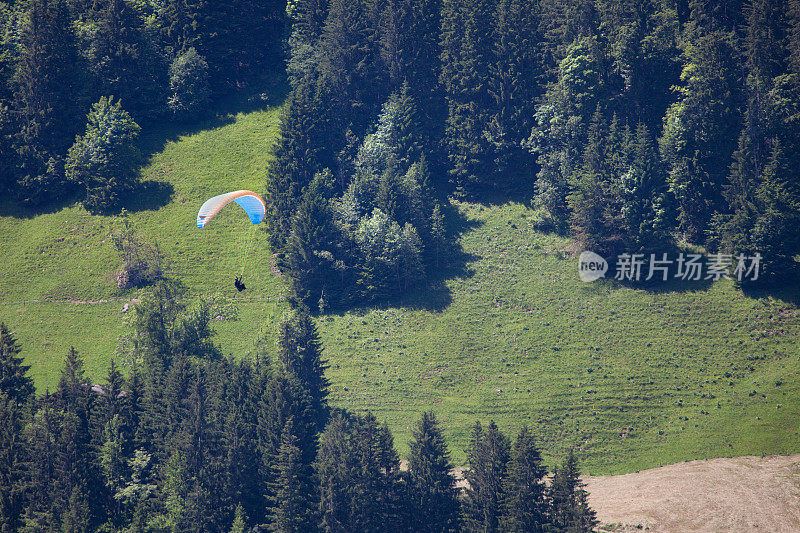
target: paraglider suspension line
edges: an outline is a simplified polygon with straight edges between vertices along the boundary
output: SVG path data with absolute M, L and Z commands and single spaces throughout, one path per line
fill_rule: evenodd
M 250 236 L 249 241 L 247 245 L 246 252 L 240 269 L 240 273 L 237 279 L 242 279 L 249 255 L 251 249 L 252 249 L 256 232 L 257 226 L 253 224 L 253 229 Z

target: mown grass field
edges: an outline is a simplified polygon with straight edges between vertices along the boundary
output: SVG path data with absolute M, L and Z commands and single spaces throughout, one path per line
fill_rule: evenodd
M 620 473 L 691 459 L 738 455 L 797 452 L 800 447 L 800 328 L 797 288 L 782 294 L 745 295 L 727 280 L 710 285 L 649 290 L 608 281 L 585 285 L 578 280 L 575 260 L 563 253 L 568 241 L 534 230 L 534 213 L 523 204 L 507 202 L 494 205 L 456 204 L 449 222 L 459 253 L 446 278 L 398 303 L 325 316 L 318 322 L 330 363 L 332 403 L 355 409 L 370 409 L 390 424 L 402 453 L 412 426 L 423 410 L 433 409 L 444 423 L 456 461 L 462 461 L 470 424 L 491 419 L 513 434 L 523 422 L 535 428 L 549 462 L 574 445 L 588 473 Z M 262 193 L 280 114 L 279 108 L 266 106 L 224 115 L 192 131 L 154 130 L 142 140 L 151 157 L 141 173 L 148 185 L 131 206 L 133 219 L 144 233 L 156 240 L 171 262 L 171 270 L 197 295 L 218 295 L 236 304 L 238 320 L 217 323 L 217 340 L 225 352 L 247 357 L 261 336 L 273 343 L 277 324 L 285 309 L 283 281 L 271 272 L 265 233 L 258 232 L 247 270 L 248 291 L 239 296 L 230 285 L 240 266 L 248 223 L 236 208 L 223 212 L 204 231 L 195 227 L 196 210 L 205 198 L 235 188 L 249 188 Z M 126 327 L 122 304 L 137 297 L 137 291 L 118 291 L 111 278 L 119 263 L 108 239 L 112 218 L 90 215 L 76 204 L 31 217 L 1 210 L 0 316 L 17 334 L 40 391 L 55 385 L 65 352 L 71 344 L 84 354 L 90 376 L 100 381 Z

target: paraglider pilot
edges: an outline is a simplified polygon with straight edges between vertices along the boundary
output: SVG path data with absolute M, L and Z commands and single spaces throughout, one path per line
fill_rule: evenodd
M 246 288 L 245 284 L 241 281 L 239 277 L 236 277 L 235 280 L 234 285 L 237 289 L 240 292 L 246 289 Z

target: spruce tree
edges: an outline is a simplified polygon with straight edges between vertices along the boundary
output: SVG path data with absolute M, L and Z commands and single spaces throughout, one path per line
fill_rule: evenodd
M 14 145 L 19 158 L 18 192 L 21 200 L 32 205 L 41 204 L 66 191 L 63 180 L 63 158 L 78 128 L 84 109 L 85 88 L 83 82 L 85 78 L 76 39 L 72 27 L 68 6 L 65 0 L 34 0 L 28 4 L 27 15 L 20 31 L 18 59 L 11 81 L 16 130 Z
M 412 431 L 413 440 L 409 443 L 408 470 L 408 492 L 410 500 L 411 530 L 417 532 L 441 533 L 459 531 L 460 511 L 456 481 L 452 473 L 453 469 L 449 449 L 433 412 L 425 412 Z
M 22 512 L 23 496 L 24 426 L 28 419 L 28 410 L 26 405 L 34 394 L 33 380 L 26 374 L 30 367 L 22 364 L 22 358 L 17 356 L 21 350 L 16 340 L 4 323 L 0 323 L 0 531 L 15 531 L 20 525 L 20 517 Z
M 681 77 L 684 82 L 681 92 L 682 99 L 670 107 L 664 119 L 664 131 L 660 141 L 661 153 L 668 165 L 668 185 L 675 198 L 678 215 L 679 228 L 689 241 L 704 243 L 714 214 L 724 209 L 723 194 L 730 159 L 735 149 L 740 128 L 743 103 L 740 61 L 740 51 L 733 36 L 720 30 L 709 30 L 695 18 L 687 33 L 688 42 L 685 53 L 688 60 Z
M 546 531 L 549 510 L 546 498 L 544 479 L 547 472 L 542 463 L 541 455 L 535 444 L 533 436 L 524 424 L 512 447 L 505 489 L 504 513 L 501 522 L 503 531 L 522 533 L 533 533 Z
M 27 502 L 24 515 L 24 527 L 36 530 L 47 530 L 51 524 L 57 524 L 60 517 L 59 511 L 63 504 L 59 499 L 59 492 L 56 487 L 59 480 L 58 442 L 61 422 L 60 413 L 53 409 L 52 402 L 45 402 L 43 406 L 36 412 L 24 431 L 25 469 L 25 495 Z
M 302 197 L 303 191 L 313 178 L 319 167 L 317 155 L 319 149 L 317 133 L 319 126 L 315 105 L 315 89 L 310 82 L 305 82 L 299 87 L 294 89 L 289 97 L 281 123 L 281 141 L 276 148 L 274 161 L 270 168 L 266 199 L 268 206 L 266 222 L 269 228 L 271 246 L 277 251 L 285 251 L 290 238 L 294 216 Z
M 258 450 L 261 457 L 260 474 L 265 483 L 261 490 L 273 517 L 278 504 L 276 497 L 279 487 L 277 483 L 279 459 L 284 427 L 291 418 L 293 431 L 297 440 L 295 444 L 300 450 L 297 460 L 304 465 L 313 465 L 317 455 L 317 428 L 315 414 L 311 406 L 311 400 L 306 390 L 293 374 L 280 374 L 271 378 L 262 394 L 258 407 L 258 419 L 257 428 Z
M 397 81 L 408 85 L 408 90 L 417 107 L 420 125 L 427 139 L 432 143 L 437 143 L 440 139 L 446 108 L 439 85 L 439 34 L 441 27 L 441 15 L 439 2 L 435 0 L 402 0 L 395 3 L 398 16 L 398 41 L 397 46 L 398 68 Z
M 631 252 L 642 251 L 646 252 L 664 248 L 669 244 L 667 214 L 666 184 L 655 144 L 644 124 L 640 122 L 632 150 L 631 165 L 620 181 L 620 190 L 622 207 L 620 212 L 622 225 L 626 234 L 626 244 Z
M 90 511 L 88 519 L 91 524 L 99 517 L 103 485 L 95 461 L 95 455 L 91 430 L 91 418 L 95 403 L 95 399 L 91 389 L 91 384 L 85 374 L 83 361 L 73 346 L 67 353 L 58 386 L 56 404 L 62 411 L 57 442 L 55 469 L 56 486 L 54 503 L 62 514 L 75 513 L 86 504 Z
M 300 449 L 297 445 L 297 441 L 290 417 L 283 429 L 276 468 L 277 472 L 274 517 L 274 530 L 281 533 L 303 533 L 315 531 L 317 527 L 317 502 L 312 473 L 312 465 L 303 463 Z
M 246 526 L 247 520 L 245 513 L 241 504 L 238 504 L 235 510 L 234 520 L 231 526 L 229 533 L 245 533 L 248 531 Z
M 434 208 L 431 215 L 430 228 L 430 238 L 426 249 L 430 257 L 429 264 L 432 264 L 437 271 L 443 266 L 448 264 L 448 253 L 444 218 L 438 203 Z
M 338 294 L 336 266 L 337 258 L 341 256 L 341 242 L 344 238 L 336 223 L 334 211 L 328 199 L 332 178 L 328 170 L 317 174 L 304 193 L 291 223 L 291 230 L 286 250 L 286 261 L 292 281 L 292 295 L 298 305 L 310 307 L 319 300 L 323 292 L 327 292 L 329 298 Z
M 102 443 L 98 456 L 108 496 L 106 503 L 111 521 L 118 523 L 122 511 L 120 500 L 115 497 L 124 486 L 128 459 L 125 455 L 126 446 L 125 439 L 120 427 L 120 415 L 115 415 L 105 424 Z
M 351 121 L 357 134 L 364 132 L 388 94 L 388 82 L 380 51 L 379 28 L 382 4 L 363 0 L 332 0 L 329 4 L 328 12 L 319 45 L 320 53 L 319 75 L 331 85 L 331 96 L 335 104 L 330 111 L 340 116 L 344 125 Z
M 0 391 L 0 531 L 16 531 L 19 526 L 23 500 L 22 471 L 22 431 L 25 420 L 23 411 L 20 405 L 3 391 Z
M 398 169 L 400 173 L 405 173 L 413 163 L 418 161 L 423 155 L 423 148 L 426 144 L 428 139 L 421 119 L 415 98 L 407 81 L 402 84 L 401 90 L 396 100 L 398 108 L 397 115 L 396 149 Z
M 122 417 L 121 423 L 127 424 L 130 416 L 128 408 L 128 403 L 126 385 L 124 377 L 118 368 L 114 359 L 111 360 L 105 381 L 102 387 L 102 393 L 99 399 L 99 408 L 95 410 L 103 425 L 116 416 Z
M 587 493 L 581 480 L 577 460 L 572 449 L 561 466 L 555 469 L 552 482 L 548 491 L 550 503 L 550 514 L 551 526 L 559 531 L 569 531 L 579 533 L 591 533 L 597 524 L 596 514 L 589 506 L 587 500 Z
M 125 0 L 108 0 L 104 9 L 100 14 L 96 30 L 93 34 L 89 51 L 90 65 L 95 75 L 97 88 L 95 92 L 97 96 L 114 96 L 123 102 L 127 110 L 138 120 L 151 119 L 164 111 L 166 106 L 167 84 L 167 67 L 159 51 L 150 40 L 144 28 L 141 18 L 132 4 Z
M 21 348 L 16 339 L 4 323 L 0 323 L 0 392 L 4 393 L 6 397 L 21 406 L 25 404 L 34 392 L 33 379 L 26 374 L 31 367 L 23 364 L 23 358 L 17 356 L 21 353 Z
M 530 134 L 533 123 L 534 104 L 541 91 L 537 83 L 542 74 L 536 57 L 540 38 L 537 29 L 536 8 L 535 3 L 529 0 L 499 0 L 494 16 L 493 37 L 494 42 L 490 66 L 489 91 L 492 100 L 491 115 L 488 131 L 494 146 L 497 181 L 494 185 L 505 190 L 531 177 L 533 163 L 530 153 L 523 149 L 522 143 Z
M 320 438 L 320 450 L 316 467 L 321 496 L 320 506 L 323 530 L 331 532 L 360 531 L 368 532 L 393 531 L 400 529 L 402 520 L 399 497 L 399 461 L 387 428 L 379 425 L 371 413 L 362 417 L 339 414 L 334 417 Z
M 221 438 L 226 477 L 226 505 L 240 507 L 247 519 L 259 524 L 265 520 L 265 503 L 263 497 L 263 485 L 265 481 L 260 476 L 259 468 L 253 467 L 260 462 L 256 430 L 257 422 L 258 383 L 251 364 L 246 360 L 232 363 L 230 386 L 221 385 L 225 391 L 225 396 L 221 403 L 225 407 L 220 414 L 223 418 Z
M 463 196 L 491 183 L 492 168 L 489 163 L 492 157 L 492 147 L 484 134 L 488 127 L 490 103 L 488 85 L 491 51 L 491 2 L 484 0 L 466 0 L 462 8 L 456 0 L 444 4 L 442 68 L 441 80 L 447 94 L 448 112 L 445 139 L 449 152 L 451 181 L 457 193 Z
M 758 207 L 757 217 L 752 232 L 752 253 L 758 252 L 766 259 L 762 275 L 769 284 L 793 279 L 800 269 L 795 257 L 800 251 L 800 238 L 796 229 L 800 223 L 800 183 L 795 172 L 791 170 L 780 144 L 776 142 L 764 171 L 762 181 L 755 193 Z
M 505 498 L 504 485 L 510 458 L 510 441 L 491 420 L 490 425 L 484 430 L 478 421 L 473 429 L 470 445 L 467 451 L 468 469 L 463 473 L 470 486 L 466 491 L 465 510 L 465 530 L 470 531 L 499 532 L 501 525 L 500 521 L 503 510 L 502 506 Z

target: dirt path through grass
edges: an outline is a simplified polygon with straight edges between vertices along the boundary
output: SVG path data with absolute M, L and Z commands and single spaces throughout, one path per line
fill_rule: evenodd
M 800 454 L 785 456 L 747 456 L 680 463 L 626 475 L 593 477 L 586 480 L 591 503 L 604 527 L 601 531 L 638 531 L 647 529 L 652 532 L 760 532 L 788 533 L 800 531 Z

